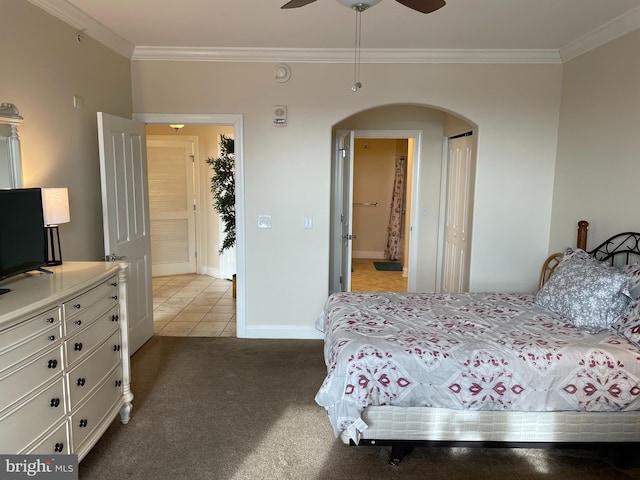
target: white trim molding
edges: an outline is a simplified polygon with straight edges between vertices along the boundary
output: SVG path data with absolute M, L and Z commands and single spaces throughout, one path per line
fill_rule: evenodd
M 134 51 L 134 45 L 116 34 L 105 26 L 70 3 L 66 0 L 29 0 L 29 2 L 37 6 L 71 26 L 76 29 L 118 53 L 130 59 Z
M 221 48 L 199 47 L 154 47 L 136 46 L 131 60 L 152 61 L 180 61 L 274 63 L 353 63 L 353 49 L 273 48 Z M 417 49 L 362 49 L 360 59 L 362 63 L 407 64 L 440 63 L 550 63 L 561 63 L 558 50 L 515 50 L 507 49 L 479 50 Z

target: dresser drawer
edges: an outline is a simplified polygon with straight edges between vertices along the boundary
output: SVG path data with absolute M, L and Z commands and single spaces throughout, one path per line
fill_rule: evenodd
M 117 368 L 77 411 L 71 416 L 71 431 L 74 448 L 74 451 L 79 450 L 83 442 L 100 423 L 110 414 L 112 409 L 120 400 L 122 393 L 122 375 L 121 368 Z
M 65 316 L 65 320 L 69 321 L 84 312 L 90 307 L 101 300 L 109 299 L 115 306 L 117 303 L 118 290 L 116 277 L 115 276 L 82 294 L 63 304 Z
M 65 417 L 65 404 L 63 382 L 62 377 L 26 402 L 0 419 L 0 432 L 12 432 L 8 435 L 0 435 L 0 452 L 17 452 L 23 450 L 44 432 Z
M 99 344 L 106 338 L 119 329 L 119 322 L 113 320 L 114 316 L 118 314 L 118 308 L 116 307 L 102 315 L 89 327 L 81 331 L 64 342 L 67 362 L 67 366 L 71 366 L 86 356 Z
M 69 319 L 65 319 L 65 332 L 66 336 L 70 336 L 90 325 L 96 320 L 104 315 L 106 312 L 111 310 L 118 306 L 118 301 L 110 297 L 106 297 L 99 300 L 94 304 L 82 309 L 83 310 Z M 119 321 L 117 311 L 112 314 L 113 316 L 112 320 L 115 322 Z
M 9 371 L 4 377 L 0 378 L 0 411 L 1 411 L 40 386 L 45 384 L 56 376 L 61 374 L 62 368 L 62 344 L 58 342 L 58 345 L 41 355 L 16 369 Z
M 28 448 L 25 454 L 40 454 L 44 455 L 49 454 L 70 454 L 69 448 L 68 423 L 66 420 L 52 432 L 45 437 L 45 438 L 34 445 Z
M 67 374 L 69 387 L 71 410 L 75 409 L 89 393 L 100 384 L 116 365 L 120 363 L 121 356 L 120 349 L 120 332 L 116 331 L 109 339 L 100 346 L 80 364 Z
M 15 359 L 17 357 L 5 357 L 5 354 L 19 347 L 35 336 L 40 336 L 44 333 L 52 330 L 57 330 L 56 339 L 59 339 L 61 332 L 58 327 L 61 321 L 60 309 L 56 307 L 18 323 L 11 327 L 0 332 L 0 372 L 11 364 L 9 358 Z
M 59 321 L 57 323 L 51 324 L 47 323 L 48 327 L 40 330 L 34 335 L 20 343 L 15 344 L 9 349 L 0 354 L 0 376 L 9 368 L 17 364 L 42 351 L 62 342 L 61 337 L 61 325 Z M 59 372 L 61 365 L 58 365 Z

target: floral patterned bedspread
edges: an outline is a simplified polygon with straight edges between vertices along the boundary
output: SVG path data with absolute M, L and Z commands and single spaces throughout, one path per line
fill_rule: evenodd
M 555 411 L 619 411 L 640 409 L 640 349 L 612 330 L 591 334 L 578 330 L 562 318 L 534 304 L 534 294 L 429 294 L 373 292 L 369 293 L 338 293 L 330 296 L 315 326 L 325 332 L 325 357 L 328 373 L 316 396 L 316 402 L 326 408 L 336 436 L 353 424 L 367 405 L 421 406 L 476 410 Z

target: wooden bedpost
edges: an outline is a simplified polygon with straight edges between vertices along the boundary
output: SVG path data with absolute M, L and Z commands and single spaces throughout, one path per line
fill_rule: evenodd
M 577 246 L 579 248 L 586 251 L 587 239 L 588 225 L 588 221 L 582 220 L 578 222 Z

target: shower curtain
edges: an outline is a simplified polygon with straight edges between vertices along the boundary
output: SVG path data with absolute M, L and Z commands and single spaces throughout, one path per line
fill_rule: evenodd
M 395 166 L 394 182 L 390 210 L 389 220 L 387 228 L 387 241 L 384 254 L 386 259 L 391 260 L 398 260 L 403 222 L 404 203 L 407 164 L 405 156 L 400 156 L 396 159 Z

